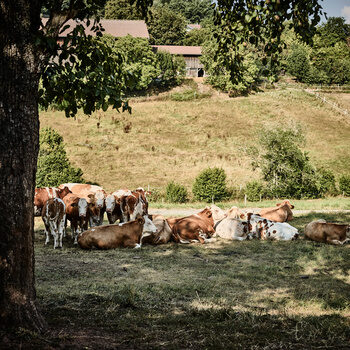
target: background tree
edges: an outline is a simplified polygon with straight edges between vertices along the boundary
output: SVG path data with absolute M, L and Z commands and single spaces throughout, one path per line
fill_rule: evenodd
M 318 40 L 315 40 L 315 46 L 319 45 L 323 47 L 335 46 L 335 44 L 340 42 L 347 43 L 347 41 L 350 36 L 350 24 L 346 24 L 344 17 L 329 17 L 326 22 L 320 25 L 317 30 Z
M 121 92 L 124 81 L 119 81 L 110 71 L 115 68 L 115 60 L 110 67 L 109 55 L 113 54 L 108 47 L 96 45 L 92 50 L 78 51 L 86 54 L 75 55 L 76 47 L 89 45 L 92 38 L 86 36 L 82 24 L 78 25 L 66 39 L 64 44 L 60 47 L 56 44 L 58 36 L 69 19 L 83 20 L 97 14 L 105 5 L 105 0 L 44 0 L 20 0 L 16 1 L 0 0 L 0 128 L 2 132 L 0 140 L 0 219 L 2 224 L 0 230 L 0 327 L 7 331 L 13 327 L 22 327 L 42 331 L 45 327 L 45 322 L 37 309 L 34 282 L 34 251 L 33 238 L 34 232 L 33 203 L 36 169 L 39 144 L 39 120 L 38 116 L 39 82 L 41 76 L 50 76 L 54 81 L 56 71 L 65 74 L 72 92 L 74 86 L 78 92 L 78 101 L 84 101 L 82 95 L 86 92 L 84 111 L 89 113 L 109 102 L 115 107 L 126 107 L 122 100 Z M 97 85 L 98 93 L 92 94 L 89 78 L 93 78 L 93 73 L 86 77 L 83 73 L 76 72 L 74 67 L 69 66 L 79 60 L 78 67 L 87 68 L 92 62 L 98 70 L 98 74 L 103 74 L 105 69 L 107 79 L 114 79 L 114 88 L 109 91 Z M 54 88 L 60 97 L 66 101 L 64 108 L 67 115 L 74 115 L 78 106 L 74 101 L 72 106 L 66 92 L 56 84 L 45 83 L 50 79 L 44 78 L 42 96 L 51 96 L 50 88 Z M 46 24 L 42 25 L 40 15 L 44 6 L 50 15 Z M 146 11 L 147 6 L 151 5 L 152 0 L 135 0 Z M 92 29 L 101 35 L 99 26 L 95 22 Z M 65 69 L 59 70 L 57 60 Z M 99 60 L 97 67 L 95 60 Z M 103 84 L 99 78 L 98 83 Z
M 267 65 L 268 57 L 270 61 L 269 70 L 271 76 L 276 78 L 276 72 L 275 67 L 278 60 L 278 55 L 282 50 L 281 36 L 286 25 L 290 25 L 294 28 L 296 35 L 309 44 L 316 30 L 316 26 L 320 20 L 320 16 L 323 12 L 318 0 L 305 1 L 305 0 L 282 1 L 278 0 L 234 0 L 230 1 L 222 0 L 218 0 L 214 13 L 214 22 L 219 29 L 216 34 L 216 38 L 218 45 L 216 51 L 216 57 L 220 57 L 231 75 L 231 80 L 236 83 L 241 81 L 244 70 L 243 64 L 245 55 L 241 48 L 245 46 L 249 43 L 262 46 L 265 55 L 260 59 L 263 65 Z
M 157 7 L 152 10 L 151 15 L 147 22 L 148 29 L 150 37 L 150 44 L 155 45 L 181 45 L 186 33 L 186 21 L 184 17 L 180 14 L 176 13 L 166 6 L 161 7 Z
M 63 137 L 54 130 L 50 128 L 45 128 L 40 130 L 39 146 L 40 144 L 38 159 L 36 179 L 36 187 L 57 187 L 63 183 L 82 183 L 85 181 L 82 177 L 83 173 L 80 168 L 74 168 L 70 163 L 65 150 L 63 141 Z
M 132 20 L 136 20 L 143 19 L 142 11 L 138 8 L 134 2 L 129 0 L 108 0 L 105 6 L 104 11 L 104 18 L 109 19 Z
M 167 5 L 170 9 L 179 14 L 183 15 L 189 23 L 193 23 L 193 24 L 197 23 L 199 24 L 202 20 L 206 18 L 210 18 L 213 14 L 212 0 L 164 0 L 157 3 L 160 5 Z

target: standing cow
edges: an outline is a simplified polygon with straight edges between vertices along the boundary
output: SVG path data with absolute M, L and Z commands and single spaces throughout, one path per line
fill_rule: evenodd
M 58 198 L 49 198 L 45 203 L 42 209 L 42 214 L 41 212 L 43 223 L 44 221 L 46 238 L 45 244 L 49 243 L 49 239 L 50 233 L 54 238 L 54 250 L 58 247 L 62 248 L 62 238 L 65 232 L 66 208 L 65 204 L 62 199 Z
M 37 188 L 35 189 L 34 200 L 34 216 L 40 216 L 41 214 L 42 209 L 46 201 L 51 198 L 58 198 L 63 199 L 70 191 L 68 187 L 64 186 L 62 188 L 48 187 L 41 188 Z
M 76 194 L 71 193 L 65 196 L 63 200 L 66 206 L 66 221 L 69 220 L 71 224 L 72 237 L 74 240 L 74 244 L 77 244 L 77 238 L 79 233 L 83 231 L 88 229 L 89 215 L 88 207 L 89 205 L 85 198 L 79 198 Z
M 114 224 L 119 218 L 119 223 L 123 222 L 123 215 L 121 207 L 122 196 L 130 192 L 130 191 L 126 189 L 122 189 L 114 192 L 106 196 L 105 202 L 106 206 L 106 211 L 109 224 Z
M 105 201 L 106 193 L 102 187 L 96 185 L 73 183 L 68 183 L 64 184 L 60 184 L 59 188 L 68 187 L 72 193 L 76 194 L 79 198 L 85 198 L 89 204 L 89 223 L 91 227 L 98 226 L 103 224 L 103 220 L 105 209 Z

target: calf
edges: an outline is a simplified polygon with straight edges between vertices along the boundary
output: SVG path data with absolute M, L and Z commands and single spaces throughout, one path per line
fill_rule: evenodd
M 156 232 L 156 228 L 150 219 L 146 216 L 142 216 L 138 215 L 135 221 L 113 225 L 108 225 L 92 228 L 84 232 L 79 236 L 78 241 L 79 246 L 84 249 L 91 249 L 95 248 L 100 249 L 113 249 L 119 247 L 127 247 L 140 248 L 142 244 L 142 239 Z
M 258 238 L 264 240 L 293 240 L 298 238 L 299 234 L 297 229 L 287 223 L 274 222 L 255 214 L 247 213 L 250 236 Z
M 157 230 L 156 232 L 143 239 L 143 244 L 149 244 L 156 245 L 168 243 L 171 239 L 172 231 L 166 219 L 161 215 L 149 215 L 150 220 L 151 219 Z
M 70 221 L 71 225 L 72 237 L 74 240 L 74 244 L 77 244 L 77 238 L 79 233 L 83 231 L 88 229 L 89 215 L 88 207 L 89 205 L 85 198 L 80 198 L 76 195 L 71 193 L 65 196 L 63 200 L 66 206 L 66 219 Z
M 45 203 L 42 209 L 42 219 L 44 223 L 45 227 L 46 240 L 45 243 L 46 245 L 49 241 L 50 233 L 54 238 L 54 250 L 58 247 L 62 247 L 62 238 L 64 234 L 65 230 L 66 212 L 66 208 L 65 204 L 62 199 L 58 198 L 49 198 Z
M 337 245 L 342 245 L 350 241 L 350 225 L 346 224 L 328 223 L 324 220 L 316 220 L 306 225 L 304 233 L 307 238 L 318 242 L 327 243 Z
M 282 222 L 291 221 L 293 218 L 293 213 L 291 209 L 294 209 L 294 205 L 293 205 L 288 201 L 290 200 L 286 200 L 281 203 L 276 204 L 276 207 L 262 209 L 259 213 L 260 216 L 275 222 Z
M 208 238 L 211 238 L 215 231 L 213 227 L 214 226 L 214 222 L 210 208 L 207 207 L 199 213 L 181 219 L 174 224 L 172 230 L 172 236 L 175 242 L 182 243 L 199 242 L 203 244 L 208 241 Z
M 68 187 L 63 186 L 65 187 L 60 188 L 50 187 L 41 188 L 37 188 L 35 189 L 34 200 L 34 216 L 40 216 L 41 214 L 42 209 L 47 200 L 51 198 L 58 198 L 63 199 L 67 194 L 71 192 Z

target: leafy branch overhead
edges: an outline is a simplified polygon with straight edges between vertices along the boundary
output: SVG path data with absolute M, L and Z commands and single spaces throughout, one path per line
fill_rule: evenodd
M 100 108 L 106 110 L 110 104 L 114 108 L 132 111 L 124 97 L 124 93 L 132 82 L 131 76 L 127 71 L 122 69 L 124 60 L 123 55 L 111 48 L 98 38 L 102 36 L 104 30 L 99 23 L 99 16 L 105 5 L 106 0 L 65 0 L 59 1 L 47 0 L 43 5 L 49 15 L 48 20 L 42 24 L 36 38 L 36 43 L 38 50 L 42 55 L 41 86 L 39 90 L 40 104 L 46 108 L 51 104 L 65 111 L 67 117 L 74 116 L 80 108 L 88 115 Z M 142 15 L 147 16 L 148 7 L 152 5 L 152 0 L 130 0 L 130 3 L 135 3 Z M 57 38 L 64 32 L 69 32 L 64 36 L 62 45 L 57 44 Z M 90 29 L 96 37 L 85 33 L 86 28 Z M 93 21 L 88 18 L 95 17 Z M 73 19 L 81 22 L 74 22 Z
M 214 23 L 218 26 L 218 30 L 215 34 L 218 45 L 216 53 L 216 58 L 220 58 L 230 72 L 233 83 L 239 83 L 242 77 L 242 67 L 244 59 L 244 52 L 242 49 L 249 44 L 258 45 L 262 45 L 265 54 L 262 60 L 262 64 L 266 65 L 269 60 L 272 69 L 278 60 L 278 54 L 282 52 L 283 46 L 281 39 L 281 35 L 287 24 L 293 26 L 296 33 L 301 39 L 307 43 L 311 43 L 316 30 L 317 25 L 323 12 L 318 0 L 296 0 L 292 1 L 274 0 L 218 0 L 214 13 Z

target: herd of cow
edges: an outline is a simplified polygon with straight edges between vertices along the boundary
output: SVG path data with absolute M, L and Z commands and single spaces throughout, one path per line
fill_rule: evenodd
M 148 210 L 147 192 L 141 187 L 133 191 L 125 189 L 119 190 L 107 195 L 101 186 L 85 184 L 70 183 L 61 185 L 57 188 L 39 188 L 35 189 L 34 206 L 35 215 L 42 217 L 45 227 L 46 240 L 45 245 L 49 242 L 50 234 L 54 239 L 54 248 L 62 247 L 62 240 L 66 233 L 67 219 L 71 224 L 72 238 L 82 249 L 110 249 L 120 247 L 128 247 L 139 248 L 146 243 L 155 245 L 162 244 L 172 241 L 179 243 L 188 243 L 197 242 L 204 243 L 212 241 L 215 236 L 233 240 L 243 240 L 255 238 L 265 240 L 292 240 L 298 238 L 299 234 L 298 230 L 286 222 L 293 219 L 293 206 L 287 199 L 272 208 L 263 209 L 258 213 L 245 212 L 236 207 L 224 211 L 215 205 L 208 207 L 196 214 L 190 216 L 178 218 L 166 218 L 160 215 L 149 215 Z M 314 241 L 340 245 L 350 241 L 350 225 L 344 224 L 328 223 L 323 220 L 317 220 L 306 225 L 304 232 L 306 237 Z M 103 225 L 104 213 L 106 213 L 110 225 Z M 115 224 L 118 219 L 119 223 Z

